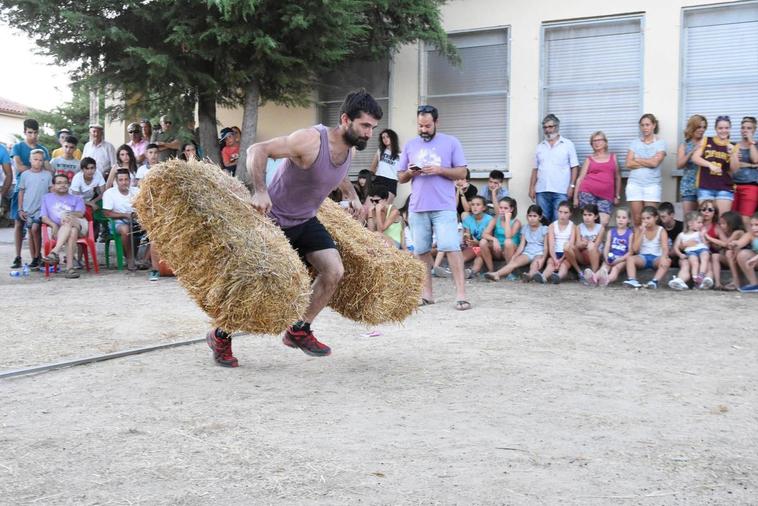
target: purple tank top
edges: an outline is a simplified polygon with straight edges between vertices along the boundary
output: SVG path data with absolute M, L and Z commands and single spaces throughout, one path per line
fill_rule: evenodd
M 338 166 L 332 163 L 329 150 L 328 128 L 320 124 L 313 127 L 320 132 L 321 141 L 318 155 L 314 163 L 309 168 L 302 168 L 297 165 L 289 158 L 285 159 L 277 171 L 268 190 L 272 203 L 270 214 L 271 218 L 283 229 L 291 228 L 303 223 L 316 216 L 319 207 L 328 196 L 346 176 L 351 163 L 352 149 L 348 152 L 345 162 Z
M 620 257 L 624 255 L 628 252 L 631 245 L 630 239 L 633 231 L 628 227 L 624 234 L 620 235 L 615 227 L 610 230 L 611 232 L 610 253 L 616 257 Z

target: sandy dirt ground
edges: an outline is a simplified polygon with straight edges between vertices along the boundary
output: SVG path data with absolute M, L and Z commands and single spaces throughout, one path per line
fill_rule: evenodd
M 334 350 L 330 358 L 312 358 L 282 345 L 278 336 L 243 336 L 233 341 L 241 366 L 233 371 L 215 366 L 204 343 L 46 373 L 0 380 L 0 504 L 198 505 L 215 504 L 705 504 L 744 505 L 758 503 L 758 297 L 733 293 L 683 293 L 584 288 L 575 283 L 553 286 L 469 282 L 472 311 L 454 312 L 452 282 L 436 280 L 437 304 L 423 308 L 404 324 L 364 328 L 327 311 L 313 327 Z M 144 276 L 110 272 L 77 280 L 0 277 L 3 306 L 0 371 L 165 342 L 202 337 L 209 323 L 173 278 L 150 284 Z M 0 244 L 0 258 L 9 263 L 11 252 L 9 243 Z

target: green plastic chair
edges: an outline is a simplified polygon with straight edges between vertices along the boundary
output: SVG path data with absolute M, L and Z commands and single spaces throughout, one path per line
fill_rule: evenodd
M 115 245 L 117 269 L 120 271 L 124 269 L 124 253 L 123 246 L 120 235 L 116 230 L 116 225 L 113 219 L 108 218 L 107 222 L 110 232 L 110 237 L 106 240 L 104 245 L 106 268 L 110 268 L 110 242 L 113 241 Z

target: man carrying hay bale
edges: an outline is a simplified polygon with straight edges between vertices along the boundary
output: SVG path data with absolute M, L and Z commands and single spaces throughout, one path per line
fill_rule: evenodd
M 254 185 L 253 207 L 261 213 L 268 214 L 282 230 L 296 251 L 316 272 L 309 304 L 302 320 L 288 327 L 283 337 L 283 344 L 301 350 L 310 356 L 329 356 L 331 348 L 317 340 L 310 327 L 311 323 L 328 303 L 343 276 L 343 265 L 333 239 L 316 217 L 317 211 L 329 194 L 338 186 L 344 197 L 350 201 L 350 214 L 361 216 L 363 207 L 350 181 L 347 177 L 354 148 L 364 150 L 383 113 L 381 107 L 364 89 L 348 93 L 341 107 L 338 126 L 331 128 L 321 125 L 295 131 L 289 135 L 254 144 L 247 149 L 247 167 Z M 217 327 L 208 332 L 207 341 L 218 364 L 227 367 L 235 367 L 239 364 L 232 351 L 230 334 Z M 266 184 L 266 163 L 268 158 L 285 159 L 268 188 Z
M 431 253 L 433 231 L 436 235 L 438 251 L 446 252 L 456 289 L 455 309 L 467 310 L 472 308 L 465 295 L 464 265 L 458 232 L 456 192 L 455 181 L 466 177 L 468 168 L 459 139 L 452 136 L 437 132 L 438 109 L 429 105 L 421 105 L 417 111 L 418 136 L 406 143 L 397 165 L 399 183 L 412 182 L 409 222 L 414 241 L 415 255 L 428 266 L 420 305 L 433 304 L 431 275 L 430 270 L 433 263 Z

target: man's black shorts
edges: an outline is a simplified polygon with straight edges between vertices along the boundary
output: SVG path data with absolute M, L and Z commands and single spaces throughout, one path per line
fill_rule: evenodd
M 303 223 L 283 230 L 285 235 L 294 249 L 298 252 L 299 256 L 304 259 L 307 254 L 316 251 L 327 249 L 336 249 L 336 246 L 331 236 L 317 218 L 314 217 Z

